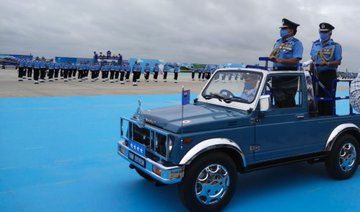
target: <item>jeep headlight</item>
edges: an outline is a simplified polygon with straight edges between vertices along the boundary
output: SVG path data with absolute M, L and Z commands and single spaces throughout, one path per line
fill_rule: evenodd
M 169 136 L 168 139 L 168 153 L 170 154 L 173 148 L 173 146 L 174 138 L 171 136 Z

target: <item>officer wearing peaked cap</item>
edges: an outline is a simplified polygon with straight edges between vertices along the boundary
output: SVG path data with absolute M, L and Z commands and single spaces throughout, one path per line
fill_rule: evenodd
M 342 50 L 341 45 L 335 42 L 331 39 L 332 31 L 336 28 L 328 23 L 323 22 L 319 24 L 319 40 L 314 41 L 311 49 L 310 54 L 312 60 L 311 69 L 316 71 L 316 73 L 321 83 L 325 86 L 328 91 L 331 91 L 332 82 L 337 78 L 336 72 L 338 67 L 341 63 L 342 57 Z M 319 115 L 332 115 L 332 103 L 329 101 L 319 101 L 318 103 Z M 318 89 L 318 97 L 325 97 L 326 95 L 322 89 Z
M 282 21 L 282 26 L 280 26 L 280 39 L 277 40 L 270 55 L 270 59 L 274 62 L 273 66 L 274 70 L 297 70 L 299 63 L 302 58 L 303 50 L 303 46 L 300 40 L 299 40 L 294 37 L 297 32 L 297 27 L 300 25 L 289 20 L 285 18 Z M 272 83 L 274 97 L 275 101 L 275 105 L 280 108 L 295 107 L 295 96 L 298 82 L 297 77 L 276 77 L 278 78 L 273 78 Z
M 289 20 L 285 18 L 282 21 L 282 26 L 280 26 L 280 36 L 281 38 L 277 40 L 269 57 L 274 60 L 274 70 L 297 70 L 299 62 L 302 58 L 303 48 L 302 42 L 297 39 L 293 37 L 297 34 L 297 27 L 300 25 Z

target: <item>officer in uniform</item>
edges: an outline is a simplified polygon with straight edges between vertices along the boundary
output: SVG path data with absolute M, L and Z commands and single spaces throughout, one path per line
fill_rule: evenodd
M 167 75 L 170 68 L 169 64 L 165 64 L 163 70 L 163 78 L 164 82 L 167 82 Z
M 314 41 L 310 52 L 311 60 L 312 58 L 311 70 L 315 70 L 316 73 L 320 81 L 325 87 L 331 93 L 332 82 L 338 78 L 336 72 L 338 67 L 341 63 L 342 57 L 342 49 L 341 45 L 335 42 L 331 39 L 332 31 L 336 28 L 328 23 L 319 23 L 319 35 L 320 39 Z M 331 115 L 333 110 L 331 101 L 318 101 L 318 115 Z M 325 93 L 322 89 L 318 89 L 318 93 L 317 96 L 322 97 L 327 97 Z M 336 85 L 335 88 L 336 92 Z
M 180 70 L 180 66 L 177 64 L 175 64 L 174 71 L 174 81 L 175 79 L 174 83 L 177 83 L 178 75 Z
M 125 78 L 126 78 L 126 82 L 130 82 L 129 77 L 130 79 L 131 68 L 129 63 L 127 62 L 124 68 L 124 69 L 126 73 Z
M 26 64 L 24 59 L 20 59 L 18 62 L 18 81 L 23 81 L 23 77 L 24 79 L 26 74 L 25 67 Z
M 26 62 L 27 74 L 28 80 L 31 80 L 32 78 L 33 65 L 33 61 L 31 59 Z
M 96 80 L 96 70 L 97 72 L 96 64 L 92 64 L 91 66 L 90 64 L 91 78 L 91 82 L 95 82 Z
M 191 68 L 191 76 L 193 82 L 194 80 L 195 74 L 195 70 L 194 66 L 191 66 L 190 70 Z
M 42 58 L 41 62 L 40 77 L 40 82 L 43 83 L 45 82 L 45 80 L 47 69 L 48 67 L 47 62 L 45 58 Z
M 148 82 L 149 82 L 150 68 L 149 63 L 146 63 L 145 67 L 144 68 L 144 77 L 147 83 Z
M 199 67 L 198 70 L 198 80 L 201 81 L 201 76 L 204 69 L 201 67 Z
M 55 62 L 55 70 L 54 74 L 55 80 L 58 80 L 59 74 L 59 70 L 61 67 L 59 63 Z
M 110 76 L 110 83 L 114 83 L 114 79 L 115 75 L 116 65 L 113 63 L 112 62 L 110 66 L 109 64 Z
M 280 28 L 280 36 L 281 38 L 277 40 L 270 55 L 270 59 L 274 62 L 273 67 L 274 70 L 298 70 L 299 63 L 302 58 L 303 51 L 303 47 L 302 43 L 298 39 L 294 38 L 297 32 L 297 27 L 300 25 L 289 20 L 284 18 L 282 21 L 282 25 Z M 272 87 L 275 100 L 275 105 L 280 108 L 291 107 L 295 107 L 295 96 L 297 89 L 297 83 L 298 85 L 297 77 L 278 77 L 272 79 Z
M 153 68 L 152 73 L 153 71 L 153 76 L 154 82 L 157 82 L 158 75 L 160 70 L 158 63 L 155 63 L 155 66 Z
M 49 68 L 48 74 L 49 82 L 52 82 L 53 80 L 54 75 L 55 63 L 52 61 L 51 60 L 48 64 L 48 68 Z
M 136 83 L 139 78 L 140 78 L 141 72 L 141 67 L 139 63 L 137 62 L 136 61 L 132 69 L 133 75 L 133 86 L 137 86 L 137 83 Z
M 37 59 L 33 62 L 34 74 L 34 84 L 38 84 L 39 83 L 38 81 L 40 73 L 41 64 L 38 58 L 35 58 Z
M 115 79 L 114 79 L 117 83 L 119 80 L 119 75 L 122 68 L 122 67 L 121 63 L 117 63 L 115 66 Z
M 126 63 L 125 62 L 121 65 L 120 66 L 120 84 L 124 84 L 124 78 L 126 70 Z

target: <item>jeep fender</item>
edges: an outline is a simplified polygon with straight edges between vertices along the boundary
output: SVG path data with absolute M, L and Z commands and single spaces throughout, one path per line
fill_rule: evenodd
M 187 152 L 181 160 L 179 164 L 182 165 L 186 165 L 190 164 L 192 160 L 193 160 L 198 156 L 207 151 L 212 150 L 223 148 L 231 149 L 236 151 L 239 156 L 240 156 L 243 162 L 242 166 L 246 167 L 246 161 L 245 156 L 241 148 L 234 142 L 228 139 L 224 138 L 214 138 L 212 139 L 204 140 L 193 147 Z
M 354 136 L 358 138 L 360 137 L 360 128 L 356 125 L 352 123 L 346 123 L 338 126 L 332 131 L 326 143 L 325 147 L 325 151 L 331 151 L 333 145 L 337 139 L 340 135 L 346 132 L 355 133 Z M 357 141 L 360 142 L 360 140 Z

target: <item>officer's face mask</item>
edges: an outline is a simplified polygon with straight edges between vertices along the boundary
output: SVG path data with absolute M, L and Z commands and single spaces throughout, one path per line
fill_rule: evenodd
M 320 32 L 319 35 L 320 35 L 320 39 L 321 41 L 325 41 L 329 39 L 329 33 L 327 32 Z
M 288 29 L 286 28 L 281 28 L 280 31 L 280 37 L 283 38 L 288 34 Z

